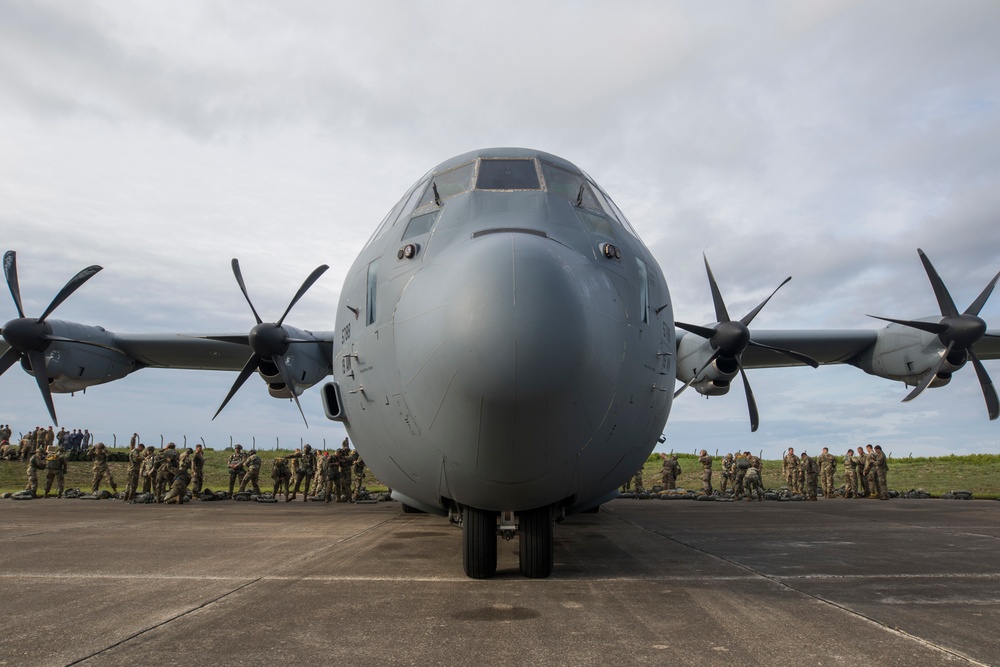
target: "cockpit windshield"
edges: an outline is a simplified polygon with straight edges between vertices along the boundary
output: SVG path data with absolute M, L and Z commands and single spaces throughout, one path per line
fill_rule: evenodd
M 477 190 L 540 190 L 541 186 L 534 159 L 481 159 L 476 184 Z

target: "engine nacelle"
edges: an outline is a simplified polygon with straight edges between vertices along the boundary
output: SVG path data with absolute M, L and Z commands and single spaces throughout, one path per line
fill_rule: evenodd
M 711 396 L 725 395 L 729 390 L 730 384 L 739 371 L 737 359 L 729 357 L 718 357 L 703 370 L 691 385 L 702 395 Z M 693 335 L 686 335 L 681 339 L 678 350 L 677 380 L 684 383 L 691 381 L 695 374 L 714 353 L 710 343 L 704 339 Z
M 291 399 L 293 394 L 300 395 L 307 389 L 320 382 L 332 373 L 331 355 L 324 351 L 324 344 L 318 341 L 314 343 L 291 343 L 283 357 L 293 383 L 292 387 L 287 386 L 274 365 L 268 359 L 261 362 L 258 372 L 267 384 L 269 394 L 276 398 Z M 312 334 L 287 325 L 282 325 L 291 338 L 300 339 L 313 338 Z
M 97 345 L 88 345 L 79 343 L 54 341 L 45 349 L 46 371 L 50 380 L 49 389 L 54 393 L 70 393 L 83 390 L 88 387 L 123 378 L 136 369 L 136 361 L 124 353 L 114 350 L 114 335 L 100 327 L 49 320 L 53 335 L 74 340 L 87 341 Z M 22 358 L 22 366 L 29 374 L 34 375 L 26 358 Z
M 889 379 L 900 381 L 911 386 L 917 385 L 925 375 L 933 369 L 940 359 L 946 348 L 937 335 L 902 325 L 892 323 L 878 332 L 878 338 L 872 348 L 856 360 L 855 365 L 870 374 Z M 952 350 L 934 379 L 928 386 L 933 388 L 943 386 L 950 382 L 951 374 L 963 367 L 969 361 L 966 350 Z M 938 318 L 925 318 L 925 321 L 937 322 Z

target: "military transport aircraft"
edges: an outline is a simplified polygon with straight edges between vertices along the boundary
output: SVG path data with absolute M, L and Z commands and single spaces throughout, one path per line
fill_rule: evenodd
M 335 332 L 314 332 L 284 324 L 290 310 L 327 267 L 316 268 L 275 323 L 264 322 L 253 306 L 236 259 L 231 268 L 257 322 L 248 334 L 131 335 L 49 318 L 56 308 L 102 267 L 90 266 L 71 279 L 39 317 L 27 317 L 22 307 L 14 252 L 4 255 L 4 271 L 19 316 L 3 325 L 0 373 L 17 363 L 34 376 L 54 422 L 53 392 L 70 392 L 118 379 L 145 367 L 240 371 L 220 410 L 255 371 L 275 398 L 294 399 L 332 374 L 320 391 L 328 418 L 342 422 L 367 464 L 407 508 L 448 516 L 462 527 L 463 565 L 468 577 L 485 578 L 496 574 L 497 538 L 519 537 L 520 571 L 527 577 L 547 577 L 553 569 L 553 522 L 564 515 L 596 508 L 645 462 L 665 426 L 678 382 L 708 396 L 725 394 L 738 373 L 746 389 L 752 431 L 760 420 L 745 368 L 849 363 L 870 374 L 916 386 L 905 401 L 929 387 L 941 387 L 971 359 L 993 420 L 999 415 L 997 394 L 980 359 L 1000 359 L 1000 333 L 988 332 L 979 314 L 998 277 L 961 314 L 928 258 L 920 253 L 942 314 L 916 320 L 890 319 L 884 330 L 749 331 L 749 325 L 768 299 L 737 321 L 731 318 L 706 259 L 717 322 L 701 325 L 676 322 L 663 272 L 622 213 L 596 182 L 567 160 L 535 150 L 500 148 L 469 152 L 438 165 L 414 183 L 375 230 L 348 273 L 337 308 Z

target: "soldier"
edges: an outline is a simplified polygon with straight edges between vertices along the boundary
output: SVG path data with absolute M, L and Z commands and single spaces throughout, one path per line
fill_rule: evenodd
M 750 452 L 744 454 L 737 454 L 734 463 L 735 479 L 733 485 L 733 499 L 738 501 L 745 493 L 745 488 L 744 481 L 747 470 L 752 466 L 749 458 Z
M 706 495 L 711 495 L 713 490 L 712 487 L 712 472 L 713 458 L 704 449 L 700 451 L 699 461 L 702 466 L 702 471 L 703 493 Z
M 128 465 L 126 473 L 127 481 L 124 500 L 129 501 L 133 499 L 138 488 L 141 470 L 143 463 L 145 446 L 139 442 L 135 447 L 130 449 Z
M 735 464 L 732 453 L 727 453 L 724 458 L 722 463 L 721 480 L 721 486 L 720 490 L 721 494 L 725 495 L 729 486 L 731 483 L 735 491 L 734 479 L 736 474 L 734 470 Z
M 92 493 L 97 494 L 102 480 L 106 477 L 108 482 L 112 489 L 112 494 L 117 494 L 117 487 L 110 468 L 107 462 L 108 456 L 108 452 L 106 447 L 103 442 L 99 442 L 87 451 L 87 456 L 93 456 L 94 463 L 92 468 L 94 475 L 92 485 Z
M 880 445 L 875 445 L 873 458 L 874 462 L 876 485 L 878 492 L 878 499 L 883 500 L 888 500 L 887 477 L 888 466 L 886 454 L 885 456 Z
M 25 489 L 31 492 L 32 497 L 37 497 L 38 481 L 38 471 L 46 469 L 45 455 L 42 449 L 37 449 L 28 460 L 27 475 L 28 481 Z
M 876 464 L 875 453 L 871 444 L 866 444 L 866 461 L 864 470 L 865 476 L 867 480 L 869 492 L 869 497 L 876 499 L 881 495 L 881 491 L 878 486 L 878 481 L 876 471 Z
M 142 484 L 142 493 L 151 493 L 155 474 L 156 457 L 155 456 L 154 448 L 151 445 L 143 450 L 142 462 L 139 473 Z
M 324 501 L 328 503 L 334 500 L 340 501 L 339 498 L 342 485 L 341 481 L 342 475 L 335 450 L 334 455 L 330 455 L 328 451 L 324 454 L 323 463 L 324 472 L 323 493 Z
M 229 478 L 229 484 L 228 497 L 232 497 L 237 478 L 241 479 L 246 473 L 244 463 L 246 456 L 244 455 L 242 445 L 237 444 L 234 449 L 233 454 L 228 458 Z
M 258 482 L 259 472 L 262 465 L 262 460 L 257 454 L 256 450 L 251 450 L 247 458 L 244 463 L 247 471 L 240 484 L 239 491 L 243 492 L 249 483 L 254 493 L 259 496 L 261 493 Z
M 820 470 L 823 491 L 825 499 L 830 499 L 834 497 L 834 478 L 836 470 L 836 458 L 829 453 L 828 447 L 823 447 L 822 452 L 817 458 Z
M 157 468 L 154 485 L 154 494 L 157 502 L 162 502 L 165 495 L 172 486 L 175 477 L 180 468 L 180 456 L 176 449 L 176 443 L 170 442 L 160 454 L 160 463 Z
M 202 444 L 197 444 L 191 459 L 191 470 L 192 480 L 191 485 L 193 497 L 197 498 L 201 492 L 203 482 L 204 462 L 204 454 Z
M 636 493 L 644 492 L 643 473 L 643 468 L 640 468 L 633 476 L 633 484 Z
M 763 501 L 763 489 L 761 481 L 761 472 L 758 457 L 753 457 L 746 453 L 751 459 L 751 465 L 746 471 L 744 483 L 748 502 L 753 500 L 755 495 L 758 501 Z M 757 459 L 757 465 L 754 465 L 753 459 Z
M 304 480 L 303 499 L 304 502 L 308 500 L 309 488 L 317 464 L 315 452 L 312 449 L 310 444 L 305 444 L 301 452 L 297 452 L 293 457 L 295 460 L 295 467 L 294 488 L 292 489 L 291 498 L 295 499 L 302 483 Z
M 855 473 L 854 455 L 854 451 L 851 447 L 847 452 L 842 461 L 844 469 L 845 487 L 845 498 L 854 498 L 857 494 L 857 477 Z
M 130 439 L 130 448 L 135 448 L 138 446 L 140 439 L 137 433 L 133 433 Z
M 356 499 L 364 490 L 364 479 L 366 467 L 364 462 L 355 451 L 355 461 L 353 465 L 354 481 L 354 498 Z
M 273 460 L 271 475 L 273 482 L 273 497 L 277 500 L 279 490 L 283 488 L 284 495 L 286 502 L 290 501 L 289 494 L 290 471 L 287 460 L 282 457 L 278 457 Z
M 9 442 L 12 435 L 12 431 L 9 426 L 9 423 L 4 425 L 0 426 L 0 440 L 5 440 Z
M 322 499 L 325 502 L 330 502 L 332 494 L 331 484 L 333 480 L 332 473 L 332 458 L 329 451 L 323 451 L 318 455 L 317 478 L 318 481 L 314 482 L 314 491 L 318 499 Z
M 359 455 L 355 452 L 351 452 L 347 438 L 345 438 L 339 450 L 334 462 L 339 466 L 341 475 L 340 479 L 341 489 L 338 495 L 342 496 L 342 502 L 354 502 L 351 486 L 352 471 L 353 463 Z
M 817 496 L 818 468 L 814 460 L 803 450 L 801 457 L 800 469 L 803 480 L 803 492 L 806 500 L 813 501 L 817 501 Z
M 676 481 L 681 473 L 681 469 L 678 463 L 677 457 L 674 453 L 670 455 L 661 455 L 663 459 L 663 465 L 661 473 L 661 482 L 664 489 L 669 490 L 676 488 Z
M 186 493 L 188 485 L 191 480 L 190 465 L 180 467 L 176 472 L 173 477 L 170 490 L 165 496 L 163 500 L 164 504 L 183 504 L 186 499 Z
M 59 447 L 65 448 L 68 435 L 68 433 L 63 426 L 56 435 L 57 443 Z
M 870 495 L 870 490 L 867 477 L 865 473 L 865 469 L 867 464 L 867 456 L 863 446 L 859 446 L 856 456 L 854 457 L 855 471 L 861 490 L 857 497 L 862 498 L 866 498 Z

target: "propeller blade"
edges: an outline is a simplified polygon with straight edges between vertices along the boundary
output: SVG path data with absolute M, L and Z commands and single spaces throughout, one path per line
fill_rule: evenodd
M 746 374 L 741 363 L 739 369 L 744 385 L 751 425 L 751 432 L 756 432 L 759 426 L 759 414 L 756 402 Z
M 277 368 L 282 379 L 288 388 L 291 394 L 307 428 L 308 424 L 303 410 L 296 394 L 290 373 L 284 361 L 283 355 L 272 355 L 271 361 Z
M 792 277 L 788 277 L 762 302 L 739 321 L 745 326 L 748 326 L 760 311 L 781 287 L 788 283 Z
M 44 354 L 38 350 L 30 349 L 27 352 L 28 357 L 36 382 L 41 392 L 49 413 L 52 418 L 54 424 L 58 425 L 47 373 Z
M 231 399 L 243 385 L 253 372 L 257 370 L 260 362 L 260 358 L 256 354 L 252 354 L 241 371 L 229 392 L 215 414 L 212 419 L 213 420 L 218 416 Z
M 20 353 L 15 349 L 11 347 L 0 357 L 0 377 L 15 363 L 20 359 Z
M 254 315 L 257 324 L 261 324 L 262 320 L 255 309 L 251 301 L 246 288 L 240 268 L 238 259 L 233 258 L 231 264 L 234 275 L 241 290 Z
M 285 311 L 276 323 L 280 327 L 285 318 L 289 313 L 292 308 L 298 301 L 330 266 L 324 264 L 316 268 L 305 280 L 289 304 Z
M 40 322 L 44 322 L 47 317 L 74 292 L 86 282 L 104 268 L 95 264 L 82 270 L 69 280 L 55 297 L 43 313 L 38 319 Z
M 703 257 L 709 280 L 714 303 L 717 321 L 721 322 L 730 321 L 730 317 L 713 273 L 708 262 L 707 257 L 703 252 Z
M 686 389 L 693 384 L 693 383 L 704 370 L 720 355 L 720 351 L 716 349 L 706 362 L 696 371 L 691 379 L 682 387 L 674 393 L 674 398 L 678 397 Z
M 751 340 L 749 344 L 751 346 L 770 350 L 784 355 L 790 358 L 801 362 L 814 368 L 818 368 L 819 364 L 815 359 L 804 354 L 790 350 L 767 345 L 755 342 Z
M 979 359 L 970 348 L 968 352 L 977 373 L 987 406 L 990 420 L 996 420 L 1000 414 L 1000 401 L 993 383 L 989 375 Z
M 901 402 L 907 402 L 914 399 L 922 393 L 936 376 L 945 361 L 952 350 L 954 342 L 950 341 L 944 353 L 931 371 L 923 377 L 921 381 Z
M 3 262 L 5 278 L 14 300 L 19 317 L 23 318 L 25 317 L 22 304 L 19 287 L 16 264 L 16 251 L 7 251 L 4 255 Z
M 964 314 L 969 314 L 977 316 L 988 299 L 992 292 L 1000 276 L 1000 272 L 998 272 L 978 297 L 966 310 Z
M 951 296 L 943 282 L 931 263 L 929 259 L 921 249 L 918 249 L 918 253 L 931 283 L 941 311 L 942 316 L 949 317 L 954 317 L 959 315 L 958 311 Z
M 938 323 L 896 319 L 871 315 L 866 315 L 872 318 L 899 324 L 931 333 L 936 334 L 941 334 L 949 330 L 946 325 Z
M 675 326 L 706 339 L 712 339 L 716 333 L 715 329 L 700 326 L 677 321 L 675 321 Z

